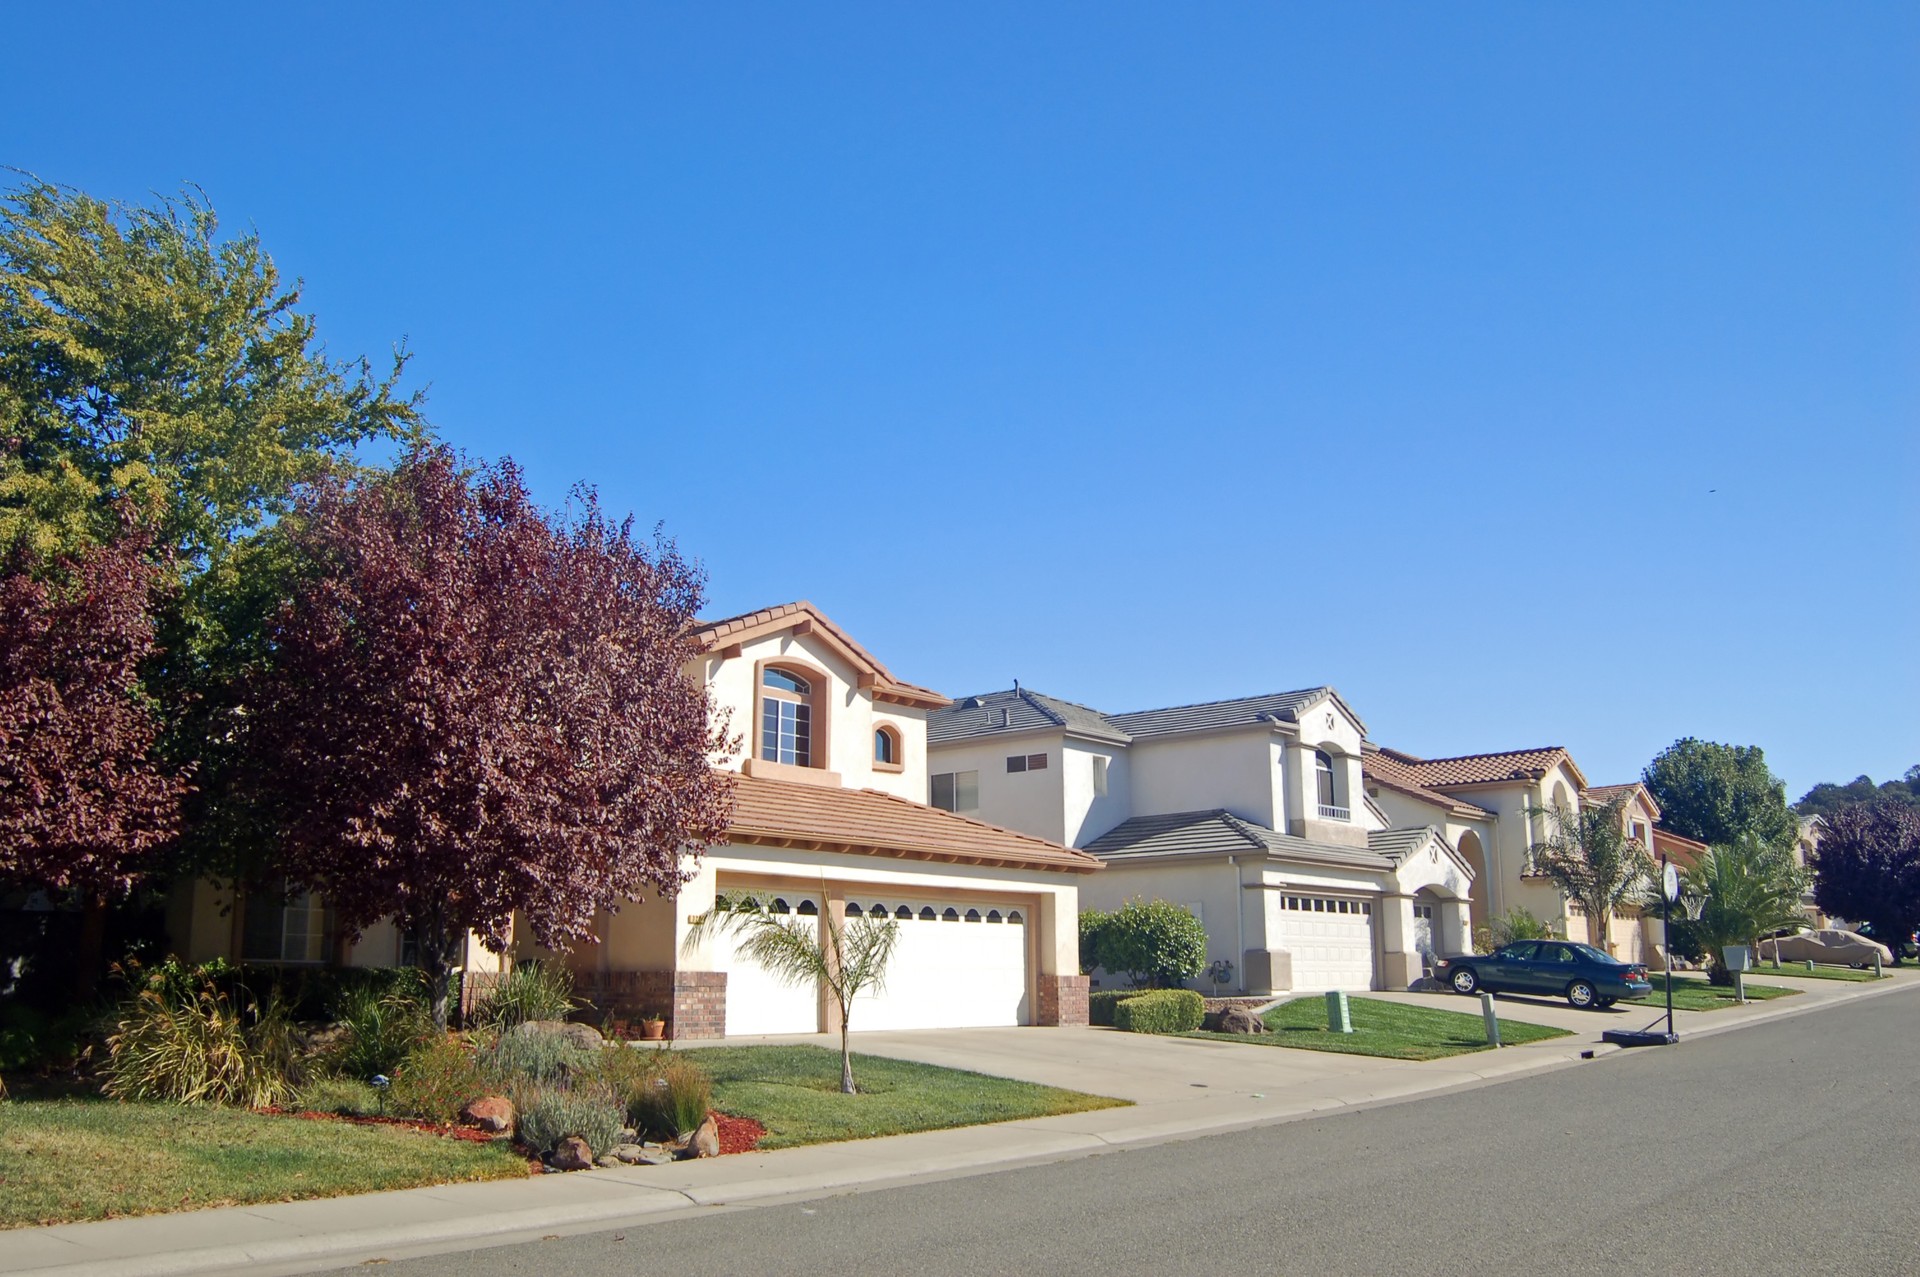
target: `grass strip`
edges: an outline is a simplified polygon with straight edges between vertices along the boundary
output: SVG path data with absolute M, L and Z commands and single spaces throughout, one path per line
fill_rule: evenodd
M 1426 1061 L 1489 1049 L 1480 1015 L 1366 998 L 1348 999 L 1354 1033 L 1342 1034 L 1329 1030 L 1325 999 L 1306 996 L 1271 1009 L 1262 1016 L 1272 1032 L 1263 1036 L 1196 1032 L 1184 1036 L 1258 1045 L 1314 1050 L 1416 1061 Z M 1502 1042 L 1512 1046 L 1570 1035 L 1567 1030 L 1501 1018 Z

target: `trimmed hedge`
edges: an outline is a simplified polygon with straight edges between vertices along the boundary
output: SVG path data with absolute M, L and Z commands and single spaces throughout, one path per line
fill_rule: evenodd
M 1139 993 L 1117 1002 L 1113 1009 L 1113 1027 L 1130 1032 L 1168 1034 L 1194 1031 L 1200 1027 L 1205 1015 L 1204 999 L 1198 992 L 1182 989 L 1162 989 Z
M 1089 1023 L 1094 1026 L 1112 1027 L 1114 1023 L 1114 1009 L 1120 1001 L 1140 996 L 1145 990 L 1130 989 L 1124 990 L 1096 991 L 1089 995 Z

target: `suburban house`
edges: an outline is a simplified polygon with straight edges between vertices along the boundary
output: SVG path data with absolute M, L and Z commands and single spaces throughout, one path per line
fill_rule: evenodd
M 1366 795 L 1362 763 L 1366 726 L 1331 687 L 1113 715 L 1017 687 L 965 698 L 928 716 L 929 800 L 936 806 L 1085 850 L 1106 866 L 1080 891 L 1083 906 L 1110 910 L 1135 897 L 1167 899 L 1192 910 L 1207 930 L 1210 969 L 1199 985 L 1210 992 L 1243 993 L 1408 987 L 1435 952 L 1461 952 L 1469 945 L 1469 912 L 1474 872 L 1440 818 L 1396 823 Z
M 811 604 L 798 602 L 704 624 L 695 633 L 702 650 L 684 672 L 707 688 L 715 711 L 736 738 L 735 752 L 713 762 L 733 774 L 735 810 L 726 841 L 709 848 L 676 898 L 634 901 L 598 920 L 597 940 L 559 957 L 524 942 L 516 955 L 565 961 L 583 992 L 601 1009 L 665 1015 L 676 1038 L 838 1030 L 837 1011 L 821 991 L 786 985 L 752 963 L 724 933 L 692 945 L 688 932 L 722 892 L 737 892 L 794 919 L 860 914 L 897 920 L 901 935 L 882 991 L 863 996 L 852 1018 L 853 1029 L 1085 1024 L 1088 983 L 1078 970 L 1077 924 L 1081 884 L 1101 866 L 1096 858 L 1040 836 L 997 827 L 928 805 L 928 715 L 948 704 L 947 697 L 901 680 Z M 265 961 L 388 965 L 401 961 L 401 938 L 389 927 L 375 929 L 350 948 L 326 936 L 324 903 L 312 896 L 219 918 L 220 889 L 203 882 L 186 895 L 178 934 L 194 937 L 186 955 L 199 960 L 221 954 Z M 503 964 L 476 943 L 469 946 L 469 984 L 483 986 Z
M 1598 944 L 1583 910 L 1565 897 L 1551 879 L 1535 871 L 1532 848 L 1552 833 L 1549 811 L 1555 807 L 1571 811 L 1620 799 L 1625 834 L 1651 849 L 1660 811 L 1643 784 L 1591 786 L 1567 750 L 1558 746 L 1426 759 L 1369 743 L 1362 761 L 1368 793 L 1395 822 L 1442 820 L 1464 859 L 1475 868 L 1474 921 L 1476 926 L 1518 907 L 1547 922 L 1570 939 Z M 1615 956 L 1628 961 L 1652 961 L 1659 941 L 1658 917 L 1642 918 L 1638 910 L 1627 908 L 1616 912 L 1605 942 Z

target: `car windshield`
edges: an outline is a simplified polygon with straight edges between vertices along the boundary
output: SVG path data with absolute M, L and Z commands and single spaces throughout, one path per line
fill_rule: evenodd
M 1589 960 L 1595 960 L 1607 963 L 1614 963 L 1618 960 L 1590 945 L 1576 943 L 1572 947 L 1577 950 L 1581 956 Z

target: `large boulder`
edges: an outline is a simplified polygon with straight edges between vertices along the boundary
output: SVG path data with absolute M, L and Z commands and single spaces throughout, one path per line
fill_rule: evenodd
M 516 1114 L 516 1110 L 511 1100 L 501 1096 L 491 1096 L 473 1101 L 463 1108 L 461 1115 L 463 1121 L 489 1133 L 504 1133 L 513 1130 Z
M 588 1143 L 579 1136 L 569 1136 L 560 1140 L 548 1159 L 548 1164 L 558 1171 L 589 1170 L 594 1164 L 594 1158 Z
M 1233 1005 L 1211 1014 L 1207 1027 L 1213 1032 L 1248 1035 L 1262 1034 L 1269 1031 L 1263 1020 L 1248 1007 Z
M 591 1026 L 573 1022 L 549 1020 L 524 1021 L 509 1032 L 525 1036 L 544 1035 L 559 1036 L 584 1050 L 597 1051 L 604 1045 L 605 1040 L 599 1032 Z
M 686 1158 L 708 1158 L 718 1156 L 720 1152 L 719 1136 L 717 1122 L 712 1114 L 708 1113 L 699 1126 L 687 1140 L 682 1151 L 682 1156 Z

